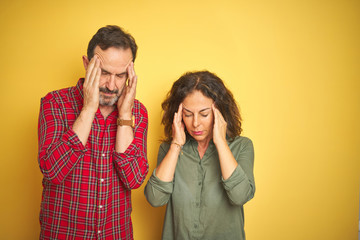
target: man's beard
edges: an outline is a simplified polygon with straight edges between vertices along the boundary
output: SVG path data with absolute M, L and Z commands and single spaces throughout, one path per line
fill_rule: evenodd
M 101 87 L 99 88 L 100 94 L 99 99 L 99 105 L 104 106 L 111 106 L 116 105 L 118 100 L 122 93 L 122 90 L 119 95 L 119 91 L 118 89 L 114 90 L 109 90 L 109 89 L 105 87 Z M 108 93 L 115 94 L 114 96 L 109 96 L 103 95 L 100 93 Z

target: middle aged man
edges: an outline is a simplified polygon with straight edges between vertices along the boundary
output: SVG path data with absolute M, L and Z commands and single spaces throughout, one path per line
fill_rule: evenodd
M 52 92 L 42 98 L 39 119 L 39 163 L 43 176 L 43 191 L 40 216 L 41 231 L 39 239 L 134 239 L 130 214 L 132 210 L 131 201 L 131 189 L 138 188 L 143 182 L 148 171 L 146 145 L 148 118 L 146 109 L 135 97 L 137 78 L 134 69 L 134 62 L 137 50 L 137 46 L 133 37 L 117 26 L 106 26 L 98 30 L 89 43 L 87 55 L 83 57 L 83 63 L 86 70 L 86 78 L 79 80 L 76 86 Z

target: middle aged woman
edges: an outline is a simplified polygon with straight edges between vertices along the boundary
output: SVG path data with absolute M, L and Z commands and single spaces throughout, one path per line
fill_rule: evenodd
M 252 141 L 245 137 L 241 137 L 241 117 L 237 106 L 232 94 L 224 85 L 221 79 L 214 74 L 207 71 L 186 73 L 175 82 L 162 105 L 164 111 L 162 121 L 164 125 L 165 138 L 159 149 L 157 166 L 145 187 L 145 195 L 150 204 L 155 207 L 167 204 L 162 236 L 163 240 L 174 239 L 178 240 L 193 239 L 219 240 L 245 240 L 243 205 L 254 196 L 255 186 L 253 172 L 254 153 Z

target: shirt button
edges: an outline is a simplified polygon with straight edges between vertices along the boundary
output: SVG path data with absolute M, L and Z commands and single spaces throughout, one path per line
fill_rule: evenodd
M 100 179 L 101 183 L 102 182 L 106 181 L 104 179 Z
M 98 207 L 101 209 L 104 207 L 101 205 Z
M 105 157 L 105 153 L 102 153 L 102 157 Z
M 198 183 L 199 187 L 202 183 L 200 182 Z
M 99 229 L 97 233 L 100 234 L 101 232 Z
M 196 224 L 194 224 L 194 227 L 197 228 L 199 226 Z

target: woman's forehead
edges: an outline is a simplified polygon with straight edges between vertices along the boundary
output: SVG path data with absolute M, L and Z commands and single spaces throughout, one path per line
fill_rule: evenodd
M 202 111 L 211 110 L 213 102 L 214 102 L 212 99 L 205 96 L 199 91 L 194 91 L 186 97 L 182 103 L 183 105 L 183 109 L 186 111 L 194 112 L 198 112 Z

